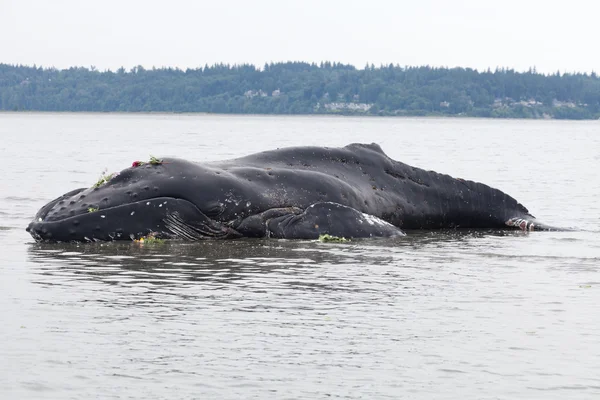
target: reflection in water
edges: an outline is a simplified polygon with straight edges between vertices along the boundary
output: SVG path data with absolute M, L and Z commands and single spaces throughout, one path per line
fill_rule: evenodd
M 354 251 L 358 246 L 353 244 L 341 245 L 322 244 L 317 242 L 274 240 L 244 240 L 222 241 L 186 242 L 168 241 L 161 243 L 140 244 L 131 242 L 95 244 L 32 244 L 29 249 L 30 260 L 42 266 L 40 272 L 51 275 L 58 275 L 71 273 L 88 275 L 90 279 L 111 280 L 116 276 L 134 278 L 158 284 L 191 281 L 212 280 L 222 282 L 242 280 L 256 274 L 266 274 L 270 272 L 288 273 L 292 274 L 319 264 L 342 264 L 361 261 L 365 257 Z M 384 254 L 380 256 L 371 258 L 369 262 L 389 262 L 390 258 Z
M 223 282 L 243 280 L 258 275 L 274 272 L 292 275 L 323 266 L 334 266 L 338 270 L 349 264 L 378 265 L 393 263 L 422 248 L 438 249 L 479 238 L 504 236 L 521 237 L 527 235 L 521 232 L 451 231 L 447 232 L 412 232 L 410 236 L 393 239 L 357 240 L 345 244 L 323 243 L 315 241 L 263 240 L 247 239 L 224 241 L 185 242 L 173 241 L 141 244 L 130 242 L 94 243 L 87 244 L 71 243 L 53 244 L 35 243 L 28 246 L 29 259 L 39 266 L 38 273 L 47 276 L 71 276 L 78 279 L 90 279 L 113 283 L 118 280 L 133 282 L 147 282 L 155 284 L 170 284 L 210 280 Z M 452 255 L 446 254 L 447 261 L 451 259 Z M 404 265 L 412 268 L 419 265 Z
M 268 292 L 285 296 L 289 290 L 304 292 L 337 292 L 354 293 L 356 300 L 360 300 L 359 294 L 376 298 L 407 295 L 416 290 L 420 294 L 430 291 L 432 280 L 446 286 L 452 279 L 442 269 L 446 266 L 459 263 L 474 256 L 481 257 L 480 247 L 485 249 L 491 259 L 490 264 L 501 262 L 506 251 L 501 249 L 494 253 L 498 238 L 506 237 L 525 242 L 528 235 L 520 232 L 451 231 L 447 232 L 413 232 L 405 238 L 366 240 L 355 240 L 345 244 L 323 243 L 316 241 L 260 240 L 249 239 L 222 241 L 145 243 L 122 242 L 79 244 L 30 244 L 28 251 L 35 283 L 44 286 L 58 286 L 77 295 L 88 289 L 104 292 L 99 301 L 104 301 L 108 284 L 118 292 L 118 302 L 111 302 L 110 306 L 135 304 L 140 307 L 142 294 L 152 304 L 172 305 L 175 297 L 182 299 L 193 298 L 212 301 L 220 307 L 236 297 L 256 307 L 256 294 Z M 209 299 L 205 294 L 210 292 L 216 297 Z M 302 307 L 320 305 L 307 303 Z M 92 301 L 93 295 L 85 300 Z

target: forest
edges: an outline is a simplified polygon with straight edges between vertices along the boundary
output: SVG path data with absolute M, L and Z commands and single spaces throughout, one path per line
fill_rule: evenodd
M 516 118 L 600 119 L 600 80 L 596 73 L 539 73 L 533 68 L 525 72 L 502 68 L 483 71 L 467 68 L 448 68 L 424 66 L 367 65 L 362 69 L 339 63 L 281 62 L 262 66 L 218 64 L 191 69 L 165 68 L 145 69 L 141 66 L 125 69 L 99 71 L 93 66 L 62 69 L 18 65 L 0 64 L 0 111 L 141 112 L 272 114 L 327 114 L 405 116 L 455 116 Z

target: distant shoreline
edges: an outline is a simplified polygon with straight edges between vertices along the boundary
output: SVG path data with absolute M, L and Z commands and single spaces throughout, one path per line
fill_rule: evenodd
M 395 116 L 359 114 L 267 114 L 218 113 L 198 112 L 175 112 L 153 111 L 48 111 L 26 110 L 12 111 L 0 110 L 0 115 L 25 115 L 29 114 L 46 115 L 82 115 L 105 116 L 173 116 L 196 117 L 200 116 L 213 117 L 256 117 L 260 118 L 273 117 L 328 118 L 336 119 L 351 118 L 386 119 L 420 119 L 443 120 L 480 120 L 484 121 L 488 120 L 499 121 L 535 121 L 585 123 L 600 121 L 600 119 L 576 119 L 578 120 L 564 119 L 530 118 L 517 118 L 481 117 L 474 116 L 436 115 L 411 115 Z
M 147 70 L 141 67 L 102 72 L 80 67 L 60 70 L 47 68 L 0 64 L 0 111 L 93 112 L 202 113 L 218 115 L 331 115 L 354 116 L 485 118 L 503 119 L 539 119 L 600 120 L 600 78 L 594 73 L 560 74 L 544 75 L 533 70 L 522 72 L 506 69 L 479 71 L 467 68 L 400 67 L 392 65 L 379 67 L 369 66 L 361 70 L 349 65 L 325 62 L 319 65 L 299 62 L 268 64 L 261 68 L 251 65 L 217 65 L 185 70 L 166 68 Z

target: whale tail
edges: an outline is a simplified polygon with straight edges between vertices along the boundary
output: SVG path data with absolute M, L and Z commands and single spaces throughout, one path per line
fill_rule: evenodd
M 519 217 L 509 218 L 505 223 L 507 226 L 511 227 L 525 231 L 568 231 L 573 230 L 568 228 L 556 227 L 538 222 L 535 218 L 531 217 L 529 218 Z

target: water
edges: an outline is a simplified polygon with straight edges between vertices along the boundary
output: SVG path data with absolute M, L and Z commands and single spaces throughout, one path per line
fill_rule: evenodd
M 461 119 L 409 119 L 159 115 L 15 114 L 0 114 L 0 155 L 4 166 L 0 181 L 0 291 L 0 397 L 26 399 L 136 398 L 301 399 L 334 398 L 491 399 L 588 399 L 600 396 L 600 270 L 600 124 L 596 122 L 513 121 Z M 487 183 L 513 195 L 544 223 L 579 228 L 574 232 L 433 232 L 415 233 L 393 240 L 354 241 L 346 244 L 269 240 L 137 245 L 132 243 L 36 245 L 24 229 L 41 204 L 73 188 L 93 185 L 104 169 L 117 172 L 135 160 L 170 155 L 197 160 L 215 160 L 288 145 L 344 145 L 351 142 L 378 142 L 391 157 L 417 166 Z

